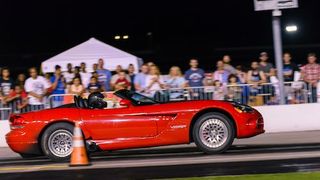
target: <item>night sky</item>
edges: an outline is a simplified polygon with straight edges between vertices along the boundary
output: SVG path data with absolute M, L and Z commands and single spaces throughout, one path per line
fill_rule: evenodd
M 196 1 L 189 2 L 181 1 L 174 3 L 170 1 L 88 1 L 84 3 L 77 1 L 32 1 L 0 0 L 0 66 L 8 66 L 17 72 L 24 72 L 26 68 L 34 65 L 39 66 L 42 61 L 93 37 L 143 58 L 147 61 L 151 60 L 159 64 L 162 71 L 166 72 L 170 65 L 180 65 L 183 69 L 187 68 L 188 60 L 193 57 L 198 58 L 202 67 L 209 71 L 214 69 L 215 62 L 224 54 L 232 54 L 234 65 L 243 64 L 245 65 L 257 58 L 260 51 L 268 51 L 273 62 L 271 12 L 254 12 L 253 0 Z M 320 9 L 320 0 L 300 0 L 298 9 L 283 10 L 282 22 L 283 30 L 285 25 L 293 23 L 298 25 L 299 31 L 293 34 L 282 32 L 285 51 L 291 51 L 297 63 L 304 63 L 306 54 L 312 51 L 320 54 Z M 124 35 L 129 34 L 129 40 L 114 41 L 114 35 Z

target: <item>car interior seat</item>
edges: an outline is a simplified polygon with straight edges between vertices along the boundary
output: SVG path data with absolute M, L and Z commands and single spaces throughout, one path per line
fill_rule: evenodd
M 83 98 L 80 96 L 74 96 L 75 107 L 76 106 L 78 108 L 88 108 L 88 100 Z
M 74 96 L 74 101 L 75 105 L 77 108 L 80 107 L 79 104 L 79 96 L 74 95 L 76 96 Z

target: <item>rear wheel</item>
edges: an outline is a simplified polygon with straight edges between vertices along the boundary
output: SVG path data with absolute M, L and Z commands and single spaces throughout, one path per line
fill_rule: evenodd
M 232 145 L 235 135 L 234 125 L 230 119 L 226 115 L 219 113 L 213 112 L 211 113 L 207 113 L 201 116 L 196 122 L 193 128 L 193 136 L 195 143 L 199 149 L 206 153 L 210 154 L 221 153 L 225 151 Z
M 69 159 L 72 151 L 73 125 L 66 123 L 56 123 L 47 128 L 43 134 L 43 135 L 41 139 L 41 146 L 42 150 L 46 156 L 55 161 L 65 161 Z

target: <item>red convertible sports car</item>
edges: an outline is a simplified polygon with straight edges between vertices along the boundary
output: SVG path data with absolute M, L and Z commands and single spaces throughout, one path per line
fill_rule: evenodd
M 11 149 L 25 157 L 40 155 L 45 155 L 55 161 L 63 161 L 69 159 L 72 149 L 72 135 L 75 122 L 79 122 L 82 131 L 86 142 L 88 151 L 105 151 L 179 144 L 187 144 L 193 142 L 205 153 L 220 153 L 226 151 L 233 142 L 234 138 L 247 138 L 260 134 L 264 132 L 264 125 L 263 118 L 259 112 L 249 106 L 233 102 L 208 100 L 200 100 L 177 102 L 160 103 L 153 100 L 138 93 L 125 90 L 115 91 L 115 95 L 121 99 L 117 108 L 108 108 L 102 94 L 96 93 L 90 94 L 87 100 L 80 97 L 75 97 L 75 103 L 61 106 L 57 108 L 50 109 L 16 115 L 12 115 L 10 119 L 10 124 L 11 130 L 6 136 L 7 142 Z

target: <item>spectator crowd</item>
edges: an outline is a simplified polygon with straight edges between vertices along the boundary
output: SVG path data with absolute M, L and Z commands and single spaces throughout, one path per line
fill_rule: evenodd
M 151 62 L 146 63 L 141 66 L 139 73 L 135 73 L 136 68 L 131 63 L 127 68 L 118 65 L 114 73 L 104 67 L 104 59 L 99 59 L 93 66 L 93 72 L 88 72 L 85 61 L 78 66 L 74 67 L 70 62 L 67 66 L 67 71 L 63 72 L 61 65 L 55 65 L 55 73 L 40 75 L 36 67 L 30 68 L 28 77 L 24 74 L 18 74 L 16 81 L 11 78 L 9 69 L 5 67 L 1 68 L 0 87 L 0 98 L 2 107 L 7 107 L 11 102 L 15 101 L 14 111 L 22 111 L 28 109 L 36 110 L 44 108 L 47 99 L 49 95 L 55 95 L 52 99 L 53 107 L 61 106 L 63 97 L 58 95 L 65 94 L 75 94 L 81 96 L 86 93 L 109 91 L 114 91 L 122 89 L 126 89 L 138 92 L 152 98 L 159 97 L 166 97 L 172 99 L 182 97 L 184 93 L 183 89 L 188 88 L 193 98 L 203 94 L 210 99 L 239 101 L 245 103 L 249 103 L 250 99 L 243 100 L 244 93 L 247 93 L 249 97 L 256 97 L 262 95 L 260 101 L 277 103 L 278 85 L 278 79 L 275 67 L 269 60 L 267 52 L 261 52 L 258 60 L 253 60 L 248 71 L 245 71 L 241 65 L 234 67 L 231 63 L 232 59 L 229 55 L 225 55 L 217 62 L 215 72 L 207 73 L 199 67 L 199 62 L 196 58 L 189 61 L 190 68 L 183 73 L 179 66 L 172 66 L 169 71 L 168 75 L 161 75 L 160 69 L 155 63 Z M 312 93 L 312 102 L 317 102 L 317 88 L 320 75 L 320 65 L 316 62 L 317 58 L 315 53 L 309 53 L 307 57 L 307 64 L 299 67 L 293 62 L 290 53 L 284 53 L 283 58 L 283 76 L 285 84 L 286 101 L 297 101 L 296 96 L 291 95 L 294 91 L 291 82 L 296 81 L 304 81 L 309 89 Z M 268 98 L 262 96 L 267 92 L 271 94 Z M 248 88 L 241 85 L 250 84 Z M 170 94 L 165 91 L 170 89 Z M 264 85 L 267 83 L 273 83 L 270 85 Z

